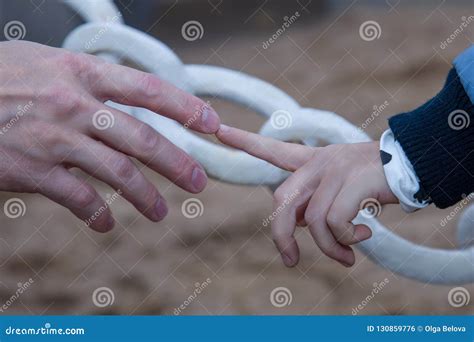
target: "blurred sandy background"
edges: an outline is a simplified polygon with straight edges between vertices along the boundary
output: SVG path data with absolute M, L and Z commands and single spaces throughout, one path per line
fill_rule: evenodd
M 19 283 L 24 283 L 31 277 L 35 282 L 3 314 L 172 314 L 195 290 L 195 284 L 211 279 L 211 283 L 180 313 L 185 315 L 257 314 L 348 314 L 371 293 L 374 284 L 388 278 L 389 282 L 359 314 L 472 314 L 473 304 L 454 309 L 448 302 L 449 286 L 434 286 L 411 281 L 382 269 L 357 252 L 357 264 L 349 270 L 323 256 L 305 229 L 298 229 L 297 236 L 302 252 L 299 266 L 291 270 L 284 267 L 271 241 L 269 228 L 262 227 L 262 220 L 271 213 L 271 194 L 266 187 L 234 186 L 211 180 L 204 192 L 196 196 L 186 193 L 152 172 L 146 172 L 168 199 L 171 214 L 160 224 L 150 223 L 121 198 L 111 205 L 118 224 L 112 233 L 101 235 L 90 230 L 63 208 L 37 195 L 0 194 L 0 205 L 12 197 L 20 197 L 27 204 L 24 217 L 10 219 L 0 212 L 0 304 L 6 302 L 15 292 Z M 369 3 L 342 1 L 336 3 L 303 0 L 298 1 L 223 1 L 163 2 L 149 10 L 135 11 L 138 1 L 124 11 L 125 19 L 145 13 L 148 19 L 138 23 L 171 46 L 185 63 L 218 65 L 242 71 L 275 84 L 305 106 L 335 111 L 359 126 L 371 115 L 373 108 L 387 101 L 389 105 L 366 129 L 375 140 L 387 127 L 387 117 L 418 106 L 440 89 L 454 57 L 472 43 L 474 23 L 443 50 L 439 45 L 456 30 L 466 17 L 474 14 L 472 2 L 427 1 L 415 4 L 411 1 Z M 430 208 L 408 216 L 395 206 L 384 208 L 381 219 L 391 229 L 406 238 L 424 245 L 442 248 L 455 248 L 455 221 L 443 228 L 439 222 L 450 212 Z M 257 131 L 264 120 L 248 109 L 210 99 L 225 123 Z M 198 20 L 203 24 L 204 34 L 201 40 L 189 42 L 181 37 L 181 25 L 188 20 Z M 204 206 L 203 215 L 192 220 L 183 216 L 180 205 L 190 197 L 200 198 Z M 368 20 L 376 20 L 382 28 L 380 39 L 366 42 L 359 35 L 359 25 Z M 291 28 L 266 50 L 261 46 L 296 10 L 301 16 Z M 292 303 L 280 309 L 270 303 L 270 292 L 281 285 L 292 292 Z M 93 304 L 92 292 L 103 285 L 113 291 L 115 299 L 111 306 L 100 308 Z M 104 196 L 114 191 L 99 182 L 94 182 Z M 47 9 L 37 15 L 38 21 L 47 22 Z M 70 23 L 79 19 L 66 12 L 64 22 Z M 63 33 L 50 33 L 51 42 Z M 473 296 L 474 286 L 465 286 Z

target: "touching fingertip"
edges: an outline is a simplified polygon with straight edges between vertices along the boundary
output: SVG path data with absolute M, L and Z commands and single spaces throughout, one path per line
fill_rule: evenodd
M 228 126 L 224 124 L 220 124 L 219 131 L 220 132 L 225 133 L 229 132 L 231 128 Z
M 205 107 L 203 110 L 202 116 L 201 117 L 202 123 L 206 131 L 206 132 L 213 133 L 217 132 L 220 126 L 220 119 L 218 115 L 213 109 L 209 107 Z

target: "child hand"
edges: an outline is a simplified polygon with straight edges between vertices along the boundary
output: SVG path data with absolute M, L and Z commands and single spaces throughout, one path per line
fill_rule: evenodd
M 274 210 L 278 213 L 272 222 L 272 235 L 277 248 L 281 254 L 284 264 L 289 267 L 295 266 L 299 259 L 299 248 L 294 237 L 295 225 L 308 226 L 311 234 L 316 243 L 325 254 L 348 267 L 353 265 L 355 261 L 354 253 L 350 245 L 371 238 L 371 231 L 366 225 L 355 225 L 351 222 L 359 211 L 361 202 L 370 198 L 376 199 L 381 204 L 399 202 L 388 187 L 380 157 L 378 142 L 330 145 L 326 147 L 312 147 L 280 141 L 223 125 L 222 124 L 216 135 L 221 142 L 246 152 L 293 173 L 274 193 Z M 290 194 L 297 194 L 290 202 L 287 198 Z

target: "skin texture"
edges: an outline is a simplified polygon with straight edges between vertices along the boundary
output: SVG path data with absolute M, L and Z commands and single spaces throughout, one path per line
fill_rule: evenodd
M 338 144 L 325 147 L 312 147 L 280 141 L 227 126 L 222 125 L 216 135 L 221 142 L 230 146 L 244 151 L 292 173 L 274 193 L 274 211 L 278 213 L 272 222 L 273 239 L 285 265 L 289 267 L 295 266 L 299 259 L 299 250 L 294 234 L 296 226 L 307 226 L 315 242 L 324 254 L 348 267 L 355 263 L 355 255 L 350 245 L 371 238 L 371 231 L 366 225 L 353 225 L 351 222 L 357 214 L 363 201 L 367 199 L 376 199 L 380 204 L 395 203 L 399 202 L 387 184 L 379 152 L 379 142 L 352 144 Z
M 147 180 L 131 157 L 164 176 L 185 190 L 194 193 L 202 191 L 207 183 L 206 173 L 197 162 L 150 127 L 127 114 L 103 104 L 108 100 L 124 104 L 143 107 L 187 125 L 191 129 L 203 133 L 214 133 L 219 129 L 220 120 L 214 110 L 201 100 L 180 90 L 152 75 L 122 66 L 110 64 L 90 55 L 78 54 L 29 42 L 1 42 L 0 47 L 0 190 L 5 191 L 39 193 L 67 208 L 80 219 L 90 223 L 91 228 L 101 232 L 109 231 L 114 226 L 114 220 L 108 208 L 93 220 L 89 220 L 104 205 L 104 201 L 89 183 L 70 172 L 71 168 L 78 168 L 116 189 L 145 216 L 153 221 L 159 221 L 165 217 L 168 211 L 165 200 L 151 182 Z M 114 124 L 105 129 L 98 127 L 93 115 L 102 110 L 112 114 Z

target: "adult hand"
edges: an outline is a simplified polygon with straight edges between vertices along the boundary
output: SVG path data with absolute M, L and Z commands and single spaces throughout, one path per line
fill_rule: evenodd
M 355 261 L 354 253 L 350 245 L 370 238 L 372 232 L 366 225 L 355 225 L 351 222 L 361 208 L 361 203 L 368 199 L 375 199 L 382 204 L 399 202 L 388 186 L 381 161 L 378 142 L 351 144 L 330 145 L 326 147 L 313 147 L 283 142 L 227 126 L 223 125 L 216 134 L 220 141 L 230 146 L 235 147 L 293 173 L 274 193 L 274 212 L 277 213 L 272 222 L 273 239 L 285 265 L 290 267 L 296 265 L 299 259 L 299 249 L 294 234 L 296 225 L 307 226 L 315 242 L 326 255 L 338 261 L 345 266 L 352 266 Z
M 0 190 L 19 192 L 37 192 L 66 207 L 97 231 L 106 232 L 114 226 L 114 220 L 104 201 L 90 184 L 72 174 L 69 169 L 75 167 L 119 190 L 123 196 L 150 220 L 159 221 L 168 213 L 166 203 L 157 190 L 130 158 L 135 158 L 187 191 L 194 193 L 202 191 L 208 181 L 205 172 L 197 162 L 147 125 L 127 114 L 103 104 L 108 100 L 127 105 L 143 107 L 177 121 L 196 131 L 204 133 L 215 133 L 219 127 L 219 117 L 205 102 L 176 88 L 170 84 L 150 74 L 126 67 L 107 63 L 96 57 L 23 41 L 23 42 L 0 42 Z M 109 125 L 104 127 L 104 121 L 109 120 Z M 104 209 L 97 215 L 98 208 Z

